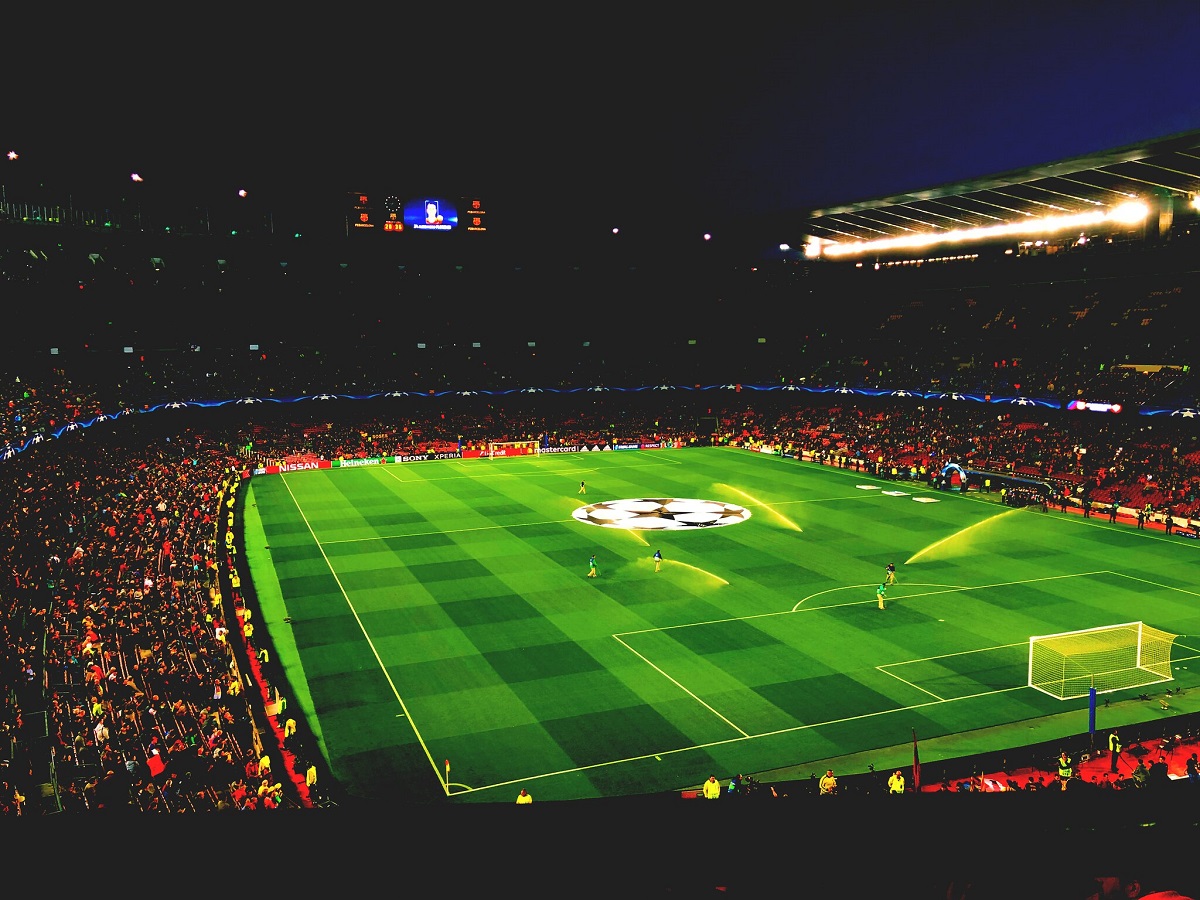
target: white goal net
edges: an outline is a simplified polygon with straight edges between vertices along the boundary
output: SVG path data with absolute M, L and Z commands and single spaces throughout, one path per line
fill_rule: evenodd
M 1030 638 L 1028 686 L 1060 699 L 1069 699 L 1088 695 L 1092 686 L 1100 693 L 1145 686 L 1171 680 L 1171 649 L 1177 635 L 1146 625 L 1140 621 Z

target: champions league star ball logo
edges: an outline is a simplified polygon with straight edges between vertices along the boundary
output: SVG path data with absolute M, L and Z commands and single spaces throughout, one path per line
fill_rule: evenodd
M 641 530 L 674 530 L 720 526 L 742 523 L 750 517 L 750 512 L 743 507 L 719 501 L 694 499 L 650 498 L 617 500 L 595 503 L 575 510 L 572 515 L 578 521 L 605 527 Z

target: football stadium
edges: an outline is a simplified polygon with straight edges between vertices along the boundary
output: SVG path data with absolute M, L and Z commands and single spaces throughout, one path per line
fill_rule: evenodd
M 338 239 L 299 241 L 269 231 L 217 239 L 209 216 L 173 219 L 170 207 L 88 206 L 19 181 L 0 198 L 0 272 L 12 309 L 0 467 L 6 515 L 5 667 L 0 709 L 3 815 L 95 827 L 106 812 L 197 818 L 226 810 L 284 823 L 288 854 L 353 833 L 382 862 L 381 830 L 418 829 L 426 866 L 472 868 L 453 852 L 494 839 L 513 855 L 543 847 L 583 868 L 607 840 L 634 865 L 652 866 L 659 840 L 731 860 L 712 869 L 666 866 L 616 896 L 753 892 L 771 879 L 733 853 L 827 853 L 892 869 L 932 844 L 954 859 L 909 872 L 912 896 L 938 896 L 948 877 L 1045 843 L 1088 861 L 1191 837 L 1200 761 L 1200 385 L 1193 370 L 1200 250 L 1200 130 L 911 192 L 804 211 L 765 252 L 689 247 L 651 258 L 599 250 L 569 264 L 555 252 L 514 266 L 479 195 L 347 190 Z M 605 312 L 587 323 L 513 314 L 554 307 L 563 296 Z M 652 298 L 665 296 L 672 328 L 632 328 Z M 581 836 L 595 819 L 608 837 Z

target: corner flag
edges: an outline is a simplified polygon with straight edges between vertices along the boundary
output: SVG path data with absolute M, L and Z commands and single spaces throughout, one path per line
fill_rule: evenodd
M 920 764 L 917 738 L 915 728 L 912 728 L 913 748 L 913 785 L 914 791 L 919 792 L 921 784 L 920 775 Z

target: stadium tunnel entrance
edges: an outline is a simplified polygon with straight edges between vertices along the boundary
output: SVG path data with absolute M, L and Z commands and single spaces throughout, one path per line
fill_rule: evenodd
M 1041 503 L 1043 498 L 1049 500 L 1059 493 L 1046 481 L 981 470 L 966 470 L 966 483 L 974 490 L 984 490 L 985 483 L 990 479 L 990 488 L 993 493 L 1005 488 L 1009 497 L 1018 500 L 1025 498 L 1026 502 L 1015 505 L 1030 505 L 1034 503 Z

